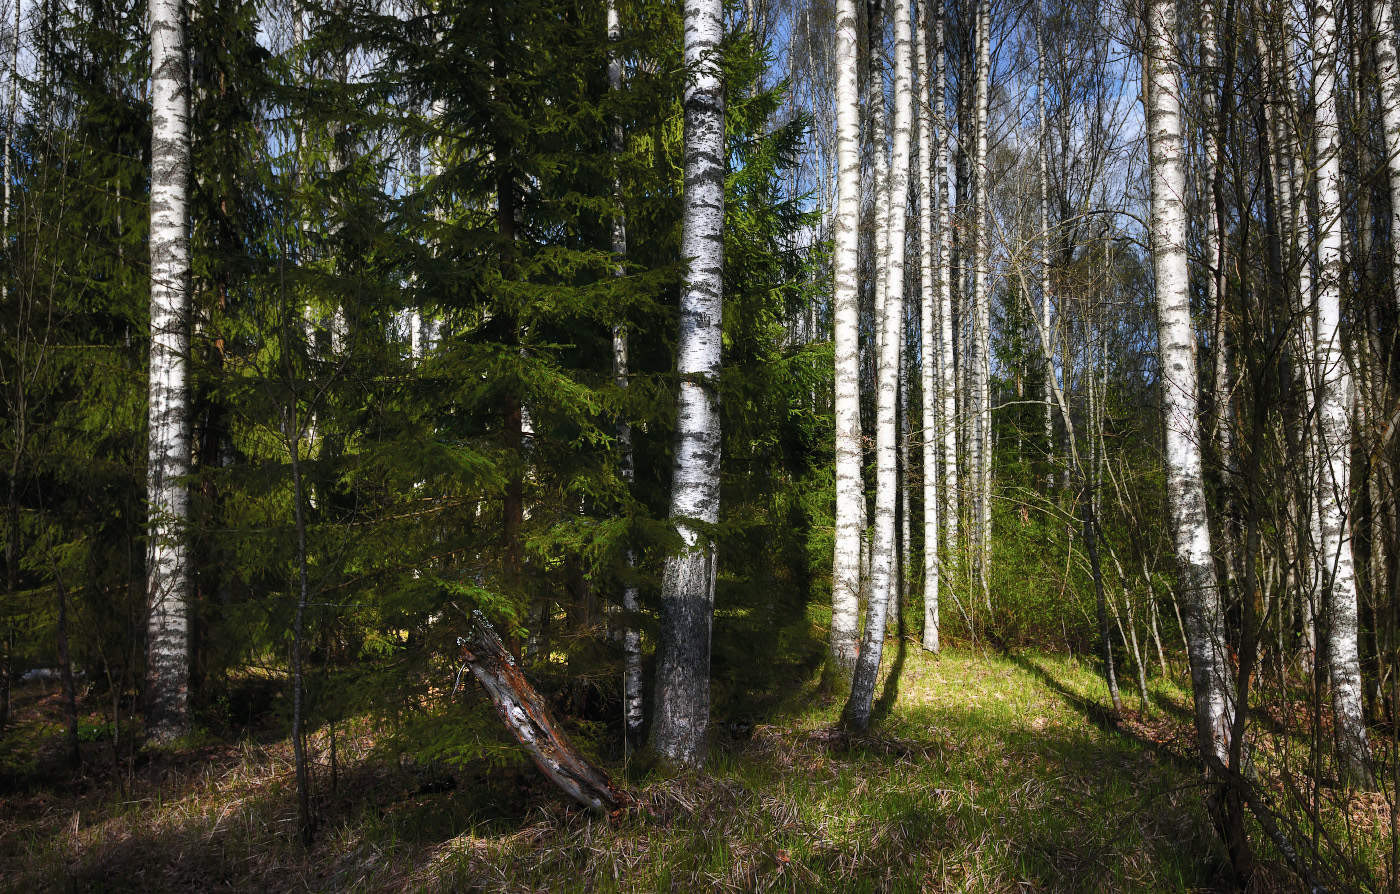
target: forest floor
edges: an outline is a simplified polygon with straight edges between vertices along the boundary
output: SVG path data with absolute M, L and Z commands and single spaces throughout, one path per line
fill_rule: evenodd
M 0 889 L 135 891 L 254 890 L 371 891 L 1167 891 L 1216 890 L 1227 886 L 1225 860 L 1206 813 L 1204 789 L 1191 754 L 1188 695 L 1180 685 L 1154 680 L 1150 705 L 1115 722 L 1104 709 L 1104 686 L 1092 666 L 1064 656 L 1033 653 L 1010 657 L 959 648 L 931 657 L 913 641 L 890 643 L 872 735 L 851 739 L 832 731 L 841 706 L 809 680 L 761 723 L 728 732 L 714 748 L 704 776 L 628 781 L 645 809 L 612 822 L 571 806 L 528 765 L 426 777 L 382 753 L 369 722 L 339 736 L 335 794 L 319 799 L 320 833 L 309 850 L 298 842 L 290 745 L 273 737 L 192 747 L 150 758 L 123 779 L 95 771 L 63 784 L 24 781 L 12 771 L 22 749 L 56 735 L 54 695 L 31 686 L 20 694 L 20 720 L 0 741 L 0 766 L 12 767 L 0 796 Z M 1290 891 L 1297 884 L 1266 860 L 1253 888 Z M 316 784 L 330 789 L 324 766 Z

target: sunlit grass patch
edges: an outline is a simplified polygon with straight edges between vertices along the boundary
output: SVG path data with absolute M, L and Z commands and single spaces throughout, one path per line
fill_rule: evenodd
M 886 666 L 900 671 L 878 689 L 880 712 L 869 733 L 852 737 L 836 729 L 841 700 L 822 694 L 816 677 L 792 686 L 759 723 L 721 726 L 705 775 L 630 780 L 642 809 L 616 822 L 573 808 L 524 764 L 456 773 L 446 785 L 427 784 L 383 753 L 373 725 L 363 721 L 341 731 L 337 790 L 331 795 L 326 766 L 315 768 L 321 826 L 312 850 L 297 845 L 290 747 L 285 741 L 206 748 L 184 761 L 147 769 L 125 797 L 98 789 L 54 804 L 19 803 L 27 821 L 7 826 L 1 851 L 7 887 L 152 891 L 208 887 L 330 890 L 677 891 L 859 891 L 1191 890 L 1218 884 L 1222 866 L 1195 769 L 1102 722 L 1085 708 L 1104 701 L 1095 669 L 1053 655 L 1005 656 L 955 649 L 931 657 L 909 641 L 888 646 Z M 1181 691 L 1159 681 L 1163 700 L 1182 699 Z

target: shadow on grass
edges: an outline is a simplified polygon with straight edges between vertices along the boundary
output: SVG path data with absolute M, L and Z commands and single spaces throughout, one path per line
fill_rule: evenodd
M 1079 728 L 1045 727 L 993 718 L 974 701 L 960 702 L 955 704 L 906 706 L 892 714 L 883 729 L 869 738 L 829 741 L 826 752 L 844 765 L 842 777 L 855 776 L 850 811 L 879 836 L 913 818 L 937 831 L 921 843 L 934 876 L 947 879 L 946 889 L 1068 891 L 1153 890 L 1211 890 L 1224 882 L 1224 867 L 1195 785 L 1195 775 L 1173 761 L 1148 759 L 1137 743 L 1110 735 L 1086 739 Z M 822 870 L 833 873 L 860 848 L 854 835 L 839 856 L 834 848 Z M 907 875 L 896 874 L 890 888 L 920 890 L 914 864 Z M 841 792 L 808 795 L 841 802 Z M 1075 712 L 1083 709 L 1082 699 L 1065 699 Z M 893 855 L 896 866 L 910 857 Z M 1066 697 L 1061 685 L 1053 696 Z
M 1121 724 L 1119 716 L 1109 707 L 1072 690 L 1039 664 L 1023 655 L 1008 654 L 1008 659 L 1041 682 L 1046 688 L 1055 693 L 1071 707 L 1100 729 L 1118 734 L 1143 746 L 1155 756 L 1164 760 L 1182 772 L 1194 772 L 1200 769 L 1199 762 L 1170 748 L 1165 744 L 1143 736 Z
M 871 721 L 876 724 L 889 715 L 898 698 L 899 686 L 906 660 L 906 611 L 901 607 L 897 614 L 895 645 L 895 656 L 880 695 L 872 707 Z
M 1179 720 L 1184 720 L 1188 721 L 1192 719 L 1192 714 L 1189 707 L 1159 690 L 1151 692 L 1152 703 L 1165 713 Z
M 569 806 L 528 767 L 475 766 L 457 773 L 455 790 L 423 792 L 423 781 L 391 760 L 369 758 L 341 777 L 340 796 L 320 802 L 321 828 L 315 847 L 304 851 L 281 832 L 294 824 L 295 804 L 285 762 L 266 765 L 248 784 L 210 789 L 202 802 L 124 813 L 102 832 L 100 815 L 84 813 L 84 838 L 66 833 L 62 813 L 46 831 L 53 840 L 27 857 L 24 880 L 44 869 L 43 887 L 89 890 L 306 889 L 441 890 L 913 891 L 941 889 L 1070 891 L 1198 889 L 1217 880 L 1208 832 L 1194 799 L 1182 795 L 1174 767 L 1144 765 L 1132 744 L 1109 736 L 1084 737 L 1082 724 L 1047 728 L 986 713 L 987 697 L 1017 683 L 1010 671 L 978 676 L 983 708 L 961 691 L 897 702 L 901 673 L 906 693 L 920 694 L 917 680 L 932 665 L 901 636 L 881 700 L 887 733 L 852 742 L 829 739 L 806 726 L 763 727 L 712 774 L 655 782 L 639 792 L 654 809 L 609 824 Z M 1050 690 L 1040 701 L 1061 699 L 1083 713 L 1087 703 L 1037 663 L 1016 662 Z

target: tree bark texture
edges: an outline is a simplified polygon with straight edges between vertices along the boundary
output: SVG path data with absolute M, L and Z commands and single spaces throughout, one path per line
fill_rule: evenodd
M 1391 203 L 1391 263 L 1392 286 L 1395 291 L 1397 306 L 1400 306 L 1400 64 L 1397 60 L 1397 48 L 1394 12 L 1390 0 L 1371 0 L 1374 31 L 1373 43 L 1377 76 L 1380 85 L 1385 155 Z
M 953 251 L 951 213 L 952 192 L 948 187 L 948 179 L 952 170 L 950 125 L 946 103 L 946 8 L 939 3 L 935 20 L 933 55 L 934 77 L 933 103 L 937 130 L 937 149 L 935 170 L 938 240 L 938 294 L 940 337 L 938 348 L 940 359 L 940 391 L 943 408 L 943 427 L 942 432 L 944 550 L 949 563 L 956 561 L 959 529 L 958 503 L 957 394 L 952 293 L 953 271 Z
M 836 506 L 832 593 L 832 622 L 828 647 L 833 663 L 847 675 L 855 665 L 859 630 L 859 599 L 861 587 L 861 536 L 864 525 L 860 404 L 858 257 L 860 202 L 859 107 L 857 73 L 857 28 L 855 0 L 836 0 L 836 86 L 838 194 L 833 248 L 835 377 L 834 382 Z
M 629 577 L 623 584 L 621 600 L 623 615 L 622 645 L 624 654 L 623 701 L 625 735 L 629 747 L 638 741 L 644 720 L 641 641 L 636 619 L 641 607 L 637 583 Z M 626 219 L 623 211 L 621 181 L 615 170 L 613 181 L 613 197 L 616 206 L 611 235 L 612 251 L 617 261 L 613 274 L 620 279 L 625 275 L 624 259 L 627 251 Z M 623 68 L 616 51 L 621 32 L 616 0 L 608 0 L 607 20 L 609 47 L 609 88 L 615 94 L 622 92 Z M 629 352 L 628 333 L 625 324 L 617 323 L 612 329 L 613 375 L 617 388 L 626 389 L 629 383 Z M 634 483 L 634 463 L 631 425 L 625 418 L 617 423 L 616 430 L 619 452 L 619 473 L 628 488 Z M 610 151 L 616 164 L 620 159 L 625 145 L 621 121 L 614 119 L 610 133 Z M 626 550 L 625 561 L 629 573 L 636 565 L 636 551 L 629 545 Z
M 598 811 L 609 812 L 629 807 L 634 801 L 625 791 L 613 785 L 607 773 L 582 756 L 556 724 L 543 699 L 528 682 L 490 623 L 480 612 L 473 612 L 470 636 L 457 641 L 473 674 L 491 699 L 502 721 L 544 774 L 577 802 Z
M 921 287 L 919 291 L 922 429 L 920 439 L 923 467 L 923 611 L 922 648 L 935 653 L 940 650 L 939 629 L 940 546 L 938 477 L 939 438 L 944 422 L 940 417 L 942 406 L 937 386 L 938 336 L 935 308 L 936 252 L 934 225 L 934 205 L 937 200 L 928 57 L 928 0 L 919 3 L 914 43 L 918 70 L 917 104 L 919 124 L 919 190 L 921 194 L 919 228 Z
M 845 722 L 854 729 L 863 729 L 868 725 L 883 647 L 885 622 L 894 570 L 897 472 L 897 425 L 898 377 L 901 351 L 900 336 L 903 314 L 906 210 L 907 206 L 912 116 L 911 70 L 912 66 L 910 10 L 908 0 L 895 0 L 892 11 L 894 39 L 894 107 L 890 174 L 888 262 L 881 270 L 885 279 L 877 384 L 876 479 L 875 519 L 871 569 L 871 590 L 865 628 L 853 678 L 852 688 L 844 713 Z
M 190 551 L 185 530 L 190 506 L 185 479 L 190 470 L 190 430 L 187 372 L 189 348 L 190 278 L 188 186 L 190 171 L 190 99 L 184 0 L 153 0 L 149 8 L 152 104 L 150 257 L 151 271 L 147 491 L 148 495 L 146 724 L 148 737 L 157 742 L 167 742 L 188 731 Z
M 655 716 L 649 743 L 659 758 L 676 766 L 698 766 L 703 760 L 708 723 L 710 647 L 713 614 L 716 556 L 709 534 L 693 523 L 716 524 L 719 518 L 720 419 L 716 392 L 721 361 L 724 191 L 724 100 L 718 56 L 722 30 L 722 3 L 717 0 L 686 0 L 684 18 L 684 55 L 689 76 L 684 93 L 684 200 L 681 254 L 688 261 L 681 294 L 678 370 L 680 379 L 670 513 L 684 546 L 666 559 L 661 594 L 661 638 L 656 677 Z
M 976 257 L 974 271 L 973 373 L 972 410 L 974 414 L 973 455 L 975 493 L 973 515 L 977 580 L 986 607 L 990 610 L 991 488 L 992 440 L 990 400 L 990 298 L 989 168 L 988 163 L 989 135 L 990 25 L 988 0 L 979 0 L 976 11 L 977 57 L 975 84 L 976 152 L 975 158 L 974 237 Z
M 1342 348 L 1341 291 L 1343 277 L 1340 142 L 1337 103 L 1337 56 L 1340 48 L 1336 15 L 1329 4 L 1318 4 L 1313 13 L 1312 50 L 1315 107 L 1314 156 L 1317 167 L 1317 204 L 1318 224 L 1315 340 L 1317 396 L 1316 422 L 1321 463 L 1318 499 L 1322 584 L 1328 607 L 1328 661 L 1339 772 L 1348 783 L 1369 789 L 1373 783 L 1369 745 L 1363 715 L 1359 650 L 1357 596 L 1350 533 L 1350 479 L 1351 423 L 1349 414 L 1350 376 Z
M 1194 334 L 1190 313 L 1184 196 L 1186 191 L 1178 69 L 1176 57 L 1177 18 L 1174 0 L 1150 0 L 1147 11 L 1147 47 L 1145 58 L 1148 103 L 1151 197 L 1150 232 L 1156 288 L 1163 401 L 1166 433 L 1167 491 L 1183 597 L 1186 607 L 1185 629 L 1191 666 L 1197 732 L 1202 755 L 1208 764 L 1227 765 L 1233 714 L 1233 685 L 1224 636 L 1224 624 L 1211 548 L 1203 481 Z

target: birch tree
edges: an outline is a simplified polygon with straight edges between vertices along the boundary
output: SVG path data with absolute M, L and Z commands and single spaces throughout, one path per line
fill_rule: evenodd
M 881 659 L 896 549 L 897 427 L 898 376 L 901 350 L 900 334 L 903 312 L 905 245 L 905 210 L 907 206 L 912 115 L 910 10 L 908 0 L 896 0 L 893 6 L 894 56 L 894 109 L 890 173 L 888 261 L 883 269 L 885 298 L 880 316 L 879 370 L 877 379 L 876 472 L 875 524 L 872 548 L 871 587 L 866 622 L 853 678 L 852 689 L 844 711 L 845 722 L 854 729 L 864 729 L 868 724 Z
M 148 602 L 146 691 L 148 736 L 157 743 L 172 740 L 188 730 L 189 641 L 188 600 L 191 584 L 187 535 L 189 501 L 185 480 L 190 468 L 190 429 L 187 374 L 189 347 L 190 276 L 188 182 L 190 170 L 190 97 L 184 0 L 152 0 L 149 13 L 152 111 L 150 237 L 151 272 L 147 490 L 149 539 L 147 549 L 146 588 Z
M 1380 86 L 1385 155 L 1391 205 L 1391 270 L 1396 303 L 1400 307 L 1400 64 L 1397 60 L 1397 49 L 1394 13 L 1390 0 L 1371 0 L 1374 33 L 1373 44 L 1377 77 Z
M 919 167 L 918 180 L 921 195 L 919 225 L 921 287 L 919 291 L 922 420 L 923 502 L 923 584 L 924 615 L 921 644 L 928 651 L 939 652 L 939 553 L 938 436 L 943 424 L 939 417 L 942 406 L 935 383 L 938 333 L 935 328 L 935 237 L 933 226 L 936 191 L 927 40 L 929 0 L 919 2 L 914 44 L 918 70 Z
M 8 73 L 8 91 L 2 159 L 0 163 L 3 173 L 3 208 L 0 212 L 0 238 L 4 243 L 4 255 L 9 256 L 11 200 L 11 165 L 13 132 L 16 125 L 19 96 L 18 56 L 21 37 L 21 4 L 15 0 L 11 51 Z M 22 438 L 16 438 L 16 448 L 12 455 L 7 485 L 7 534 L 4 549 L 6 569 L 6 592 L 12 599 L 18 588 L 19 534 L 17 487 L 19 467 L 23 457 Z M 0 668 L 0 730 L 8 725 L 11 705 L 11 665 L 13 654 L 13 622 L 6 616 L 4 635 L 4 658 Z M 0 306 L 9 306 L 9 275 L 0 279 Z M 15 421 L 22 424 L 23 413 L 12 409 Z
M 990 376 L 990 276 L 988 133 L 989 128 L 990 26 L 988 0 L 979 0 L 976 9 L 976 38 L 977 54 L 974 94 L 975 133 L 973 237 L 975 255 L 973 295 L 973 332 L 971 412 L 975 414 L 973 424 L 972 464 L 975 493 L 973 503 L 977 578 L 985 604 L 990 609 L 989 569 L 991 536 L 991 517 L 990 504 L 992 443 L 989 384 Z
M 937 297 L 939 308 L 940 338 L 938 346 L 943 427 L 942 432 L 944 549 L 949 561 L 956 561 L 958 540 L 957 372 L 955 365 L 952 293 L 952 254 L 951 193 L 948 182 L 952 166 L 950 147 L 951 137 L 946 105 L 946 7 L 939 3 L 935 20 L 933 56 L 934 77 L 933 96 L 937 142 L 934 191 L 937 210 L 938 270 Z
M 1233 717 L 1233 687 L 1224 639 L 1224 624 L 1211 548 L 1202 473 L 1194 336 L 1190 312 L 1186 241 L 1185 186 L 1178 65 L 1176 57 L 1177 18 L 1174 0 L 1150 0 L 1147 10 L 1147 46 L 1144 59 L 1147 100 L 1151 203 L 1149 227 L 1156 285 L 1159 346 L 1166 439 L 1167 493 L 1185 607 L 1185 631 L 1190 659 L 1197 733 L 1203 759 L 1211 766 L 1224 766 L 1228 760 Z
M 1339 770 L 1349 783 L 1365 788 L 1373 787 L 1370 752 L 1362 709 L 1356 585 L 1350 539 L 1350 472 L 1351 428 L 1348 404 L 1350 377 L 1341 344 L 1342 225 L 1337 88 L 1338 25 L 1333 9 L 1325 3 L 1314 7 L 1312 27 L 1312 53 L 1315 102 L 1314 155 L 1317 166 L 1317 223 L 1318 229 L 1315 332 L 1317 399 L 1316 423 L 1321 464 L 1320 491 L 1317 495 L 1322 582 L 1328 610 L 1328 660 Z
M 1050 277 L 1051 241 L 1049 226 L 1049 180 L 1048 149 L 1049 137 L 1045 86 L 1044 23 L 1040 0 L 1036 0 L 1037 5 L 1035 23 L 1036 71 L 1036 84 L 1039 142 L 1037 157 L 1039 172 L 1039 226 L 1041 242 L 1039 267 L 1041 300 L 1040 311 L 1040 328 L 1049 333 L 1052 301 Z M 1043 424 L 1047 466 L 1046 479 L 1047 493 L 1053 486 L 1053 471 L 1054 437 L 1052 411 L 1051 382 L 1055 375 L 1053 348 L 1047 339 L 1044 343 L 1042 397 L 1045 402 Z
M 636 618 L 640 608 L 639 592 L 636 582 L 630 579 L 624 582 L 621 602 L 624 618 L 622 637 L 624 657 L 623 690 L 625 732 L 629 745 L 639 737 L 644 719 L 643 713 L 641 643 Z M 611 248 L 616 260 L 614 275 L 620 278 L 625 275 L 624 259 L 627 251 L 626 219 L 623 212 L 620 174 L 614 170 L 612 189 L 615 205 L 611 236 Z M 609 48 L 609 89 L 616 95 L 623 88 L 623 70 L 617 47 L 621 32 L 616 0 L 608 0 L 606 12 Z M 613 374 L 616 385 L 624 390 L 629 385 L 629 346 L 626 326 L 620 322 L 612 327 Z M 627 487 L 634 482 L 634 463 L 631 426 L 624 418 L 615 426 L 619 452 L 620 474 Z M 625 144 L 621 121 L 614 117 L 609 134 L 609 148 L 615 164 L 620 159 Z M 636 564 L 635 551 L 629 546 L 626 551 L 625 562 L 629 572 Z
M 713 616 L 716 556 L 710 534 L 699 525 L 715 525 L 719 517 L 720 422 L 716 391 L 721 360 L 724 194 L 724 96 L 718 55 L 723 23 L 721 0 L 686 0 L 684 11 L 684 55 L 688 76 L 684 93 L 684 199 L 681 253 L 687 262 L 680 297 L 680 330 L 677 367 L 680 378 L 670 513 L 683 545 L 680 551 L 667 556 L 662 583 L 660 645 L 656 675 L 655 717 L 650 742 L 653 751 L 664 761 L 680 766 L 698 766 L 703 760 L 709 708 L 710 633 Z
M 832 620 L 829 649 L 836 666 L 848 674 L 855 664 L 858 638 L 861 573 L 861 536 L 864 518 L 859 385 L 860 373 L 858 344 L 859 306 L 857 274 L 860 191 L 859 108 L 857 76 L 857 26 L 854 0 L 836 0 L 836 101 L 838 181 L 833 254 L 835 373 L 834 389 L 836 505 L 832 595 Z

